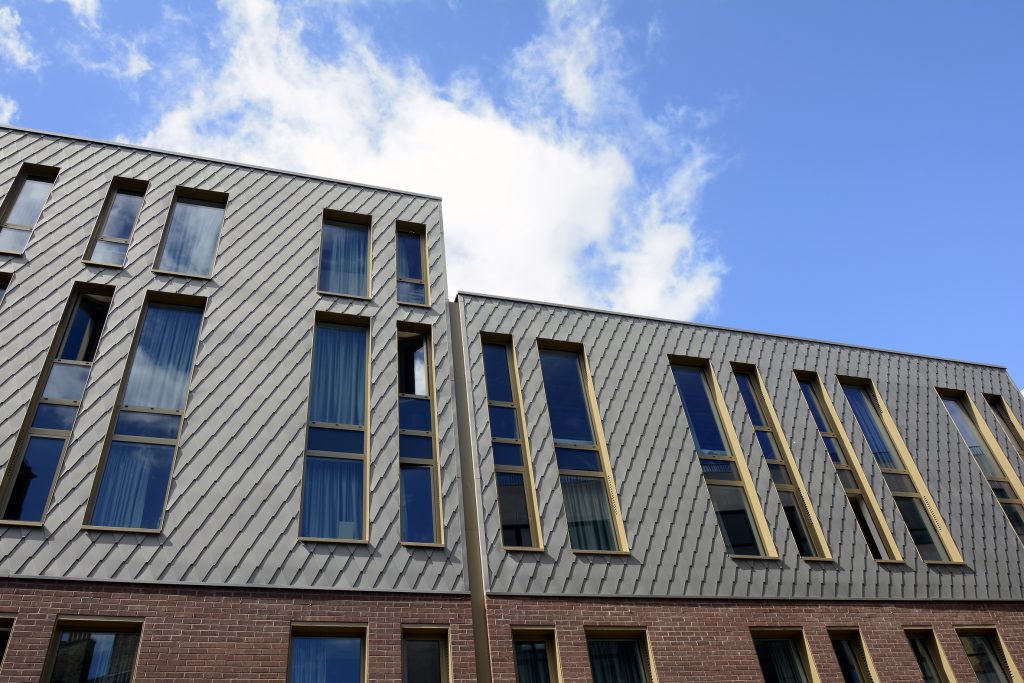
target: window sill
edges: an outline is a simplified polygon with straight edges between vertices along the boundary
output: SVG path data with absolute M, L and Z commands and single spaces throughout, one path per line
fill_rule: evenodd
M 0 257 L 5 255 L 10 256 L 24 256 L 24 251 L 18 252 L 8 250 L 0 249 Z
M 942 561 L 931 561 L 925 560 L 925 564 L 928 566 L 947 566 L 956 567 L 967 566 L 967 563 L 964 561 L 948 561 L 950 560 Z
M 318 289 L 317 292 L 320 296 L 345 299 L 350 299 L 358 301 L 368 302 L 372 301 L 372 296 L 368 295 L 358 295 L 341 293 Z
M 412 302 L 397 301 L 398 304 L 404 306 L 410 306 L 418 308 L 431 309 L 433 305 L 429 304 L 414 303 Z
M 781 557 L 777 555 L 775 556 L 742 555 L 734 554 L 730 554 L 729 557 L 734 560 L 747 561 L 751 560 L 762 561 L 780 561 Z
M 212 281 L 213 279 L 212 275 L 206 275 L 168 271 L 155 268 L 151 270 L 154 274 L 161 275 L 194 279 L 206 281 Z
M 583 555 L 614 556 L 630 556 L 631 552 L 628 550 L 615 550 L 617 551 L 601 550 L 573 549 L 572 552 L 576 555 Z
M 886 565 L 904 565 L 906 564 L 905 560 L 901 559 L 877 559 L 875 563 Z
M 544 553 L 544 547 L 515 546 L 508 546 L 502 545 L 503 549 L 507 552 L 524 553 Z
M 339 539 L 331 538 L 311 537 L 299 536 L 298 541 L 305 543 L 324 543 L 350 545 L 360 545 L 364 546 L 369 544 L 369 540 L 349 539 Z
M 442 543 L 407 542 L 402 541 L 400 545 L 414 549 L 418 548 L 431 549 L 442 549 L 446 546 Z
M 94 261 L 86 259 L 82 259 L 82 264 L 89 266 L 108 268 L 117 269 L 124 269 L 124 263 L 118 264 L 114 264 Z
M 13 526 L 18 527 L 41 528 L 44 526 L 43 521 L 31 521 L 9 520 L 0 520 L 0 526 Z
M 806 562 L 813 563 L 831 563 L 835 562 L 835 558 L 813 556 L 815 557 L 803 557 L 802 555 L 801 559 Z
M 83 524 L 80 528 L 85 531 L 111 532 L 126 533 L 137 533 L 153 535 L 157 535 L 161 533 L 162 529 L 133 528 L 101 526 L 97 525 Z

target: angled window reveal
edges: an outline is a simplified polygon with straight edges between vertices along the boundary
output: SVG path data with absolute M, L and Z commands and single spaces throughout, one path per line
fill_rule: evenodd
M 1012 527 L 1020 539 L 1024 542 L 1024 486 L 970 398 L 966 393 L 948 390 L 939 390 L 940 396 L 954 424 L 989 484 L 997 500 L 1004 511 Z
M 157 261 L 157 270 L 172 274 L 202 277 L 210 277 L 213 271 L 214 261 L 227 201 L 227 196 L 220 193 L 205 192 L 183 188 L 177 188 Z
M 559 676 L 557 646 L 554 629 L 519 629 L 513 631 L 514 652 L 516 664 L 516 683 L 556 683 L 561 680 Z
M 794 460 L 756 368 L 734 364 L 733 369 L 747 413 L 754 430 L 761 451 L 768 465 L 771 478 L 782 503 L 792 536 L 802 557 L 811 558 L 830 559 L 830 555 L 819 525 L 811 510 L 807 493 Z
M 587 644 L 591 671 L 594 683 L 650 683 L 655 680 L 653 665 L 645 633 L 595 631 L 587 633 Z
M 104 623 L 84 622 L 80 624 L 75 620 L 68 620 L 59 627 L 44 679 L 50 683 L 64 683 L 70 681 L 114 681 L 128 683 L 133 680 L 141 632 L 141 624 L 130 622 L 120 623 L 116 622 Z
M 935 636 L 934 631 L 927 628 L 912 628 L 905 631 L 909 644 L 922 676 L 923 683 L 952 683 L 954 679 L 944 653 Z
M 402 303 L 425 305 L 429 303 L 427 279 L 428 268 L 424 227 L 411 224 L 399 223 L 396 235 L 397 263 L 397 300 Z
M 123 266 L 133 230 L 141 210 L 147 183 L 135 180 L 115 178 L 111 185 L 92 239 L 87 250 L 85 260 L 91 263 L 119 267 Z
M 449 640 L 447 630 L 443 628 L 417 627 L 403 629 L 402 645 L 403 649 L 403 683 L 448 683 L 450 679 L 449 650 Z
M 17 456 L 6 470 L 2 494 L 2 521 L 9 522 L 40 523 L 44 517 L 60 467 L 64 451 L 77 415 L 108 311 L 112 292 L 109 288 L 84 290 L 76 286 L 58 331 L 58 342 L 53 346 L 44 366 L 35 398 L 30 408 L 28 425 L 16 447 Z
M 56 179 L 58 169 L 31 165 L 24 165 L 0 207 L 0 253 L 23 254 Z
M 845 683 L 880 683 L 876 674 L 871 660 L 860 633 L 857 629 L 829 629 L 830 640 Z
M 288 683 L 364 683 L 367 678 L 367 657 L 366 628 L 354 626 L 315 624 L 294 625 L 291 640 Z
M 825 393 L 818 376 L 812 373 L 798 373 L 797 376 L 801 391 L 808 406 L 818 432 L 845 492 L 852 511 L 871 554 L 875 560 L 897 561 L 901 558 L 891 533 L 885 522 L 877 501 L 845 432 L 837 428 L 839 421 L 832 404 Z
M 993 628 L 979 628 L 964 627 L 955 629 L 979 683 L 1008 683 L 1021 680 L 1020 675 L 1004 647 L 998 632 Z
M 803 635 L 799 630 L 789 631 L 773 631 L 755 632 L 752 635 L 759 664 L 766 683 L 809 683 L 818 680 Z
M 87 517 L 91 526 L 157 531 L 161 527 L 173 463 L 202 321 L 203 309 L 201 304 L 182 305 L 151 300 L 146 303 L 119 402 L 114 414 L 112 432 L 99 472 L 90 511 Z
M 739 456 L 736 436 L 731 431 L 732 425 L 723 423 L 723 402 L 716 382 L 712 383 L 710 366 L 705 361 L 689 362 L 673 362 L 672 370 L 676 385 L 690 428 L 704 480 L 710 494 L 720 529 L 730 555 L 745 557 L 769 557 L 775 554 L 745 463 Z
M 319 288 L 320 292 L 366 298 L 369 294 L 370 217 L 357 215 L 325 212 L 322 228 L 319 279 Z
M 494 459 L 503 545 L 507 548 L 538 548 L 540 544 L 535 490 L 520 403 L 521 398 L 511 343 L 493 338 L 484 338 L 482 345 L 492 447 Z
M 581 350 L 540 346 L 541 367 L 549 417 L 553 433 L 555 450 L 571 545 L 575 551 L 617 552 L 625 549 L 621 521 L 617 513 L 618 505 L 603 440 L 595 426 L 598 419 L 588 389 L 589 379 Z
M 316 322 L 315 327 L 301 509 L 300 536 L 310 539 L 360 541 L 366 539 L 367 455 L 366 401 L 368 329 L 363 326 L 323 321 Z
M 11 277 L 10 273 L 0 273 L 0 304 L 1 306 L 6 296 L 7 289 L 10 287 Z
M 398 334 L 399 447 L 401 510 L 401 533 L 403 543 L 436 545 L 442 543 L 440 516 L 440 485 L 435 442 L 435 421 L 433 391 L 432 353 L 429 331 L 400 328 Z
M 873 385 L 869 381 L 858 379 L 841 380 L 842 388 L 892 495 L 922 558 L 927 562 L 961 562 L 962 558 L 952 541 L 918 470 Z
M 996 416 L 1001 428 L 1020 459 L 1024 459 L 1024 427 L 1016 416 L 1010 409 L 1005 399 L 1001 395 L 986 394 L 985 399 Z

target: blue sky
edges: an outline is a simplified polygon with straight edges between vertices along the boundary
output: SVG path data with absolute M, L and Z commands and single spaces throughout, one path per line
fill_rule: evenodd
M 1024 317 L 1020 305 L 1024 202 L 1024 4 L 1007 2 L 765 2 L 716 0 L 670 2 L 340 2 L 331 0 L 161 3 L 113 0 L 0 0 L 0 118 L 20 126 L 127 141 L 443 195 L 452 287 L 579 304 L 1008 365 L 1018 382 L 1024 379 Z

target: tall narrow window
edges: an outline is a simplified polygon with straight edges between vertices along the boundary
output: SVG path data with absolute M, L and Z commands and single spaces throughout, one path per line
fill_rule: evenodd
M 812 679 L 809 672 L 812 668 L 802 634 L 798 632 L 791 633 L 754 634 L 754 643 L 760 667 L 766 683 L 809 683 Z
M 127 683 L 133 680 L 135 665 L 140 638 L 139 625 L 115 624 L 108 626 L 79 626 L 69 623 L 59 629 L 54 652 L 51 657 L 47 679 L 50 683 L 117 681 Z
M 801 556 L 813 558 L 825 558 L 829 557 L 822 534 L 812 515 L 806 491 L 784 438 L 756 369 L 734 364 L 733 370 L 761 451 L 768 464 L 770 475 L 781 500 L 791 533 Z
M 5 298 L 7 289 L 9 288 L 11 278 L 10 274 L 4 273 L 0 273 L 0 304 L 2 304 Z
M 985 399 L 996 415 L 1000 426 L 1019 457 L 1024 459 L 1024 428 L 1016 417 L 1010 410 L 1004 398 L 998 395 L 985 395 Z
M 536 548 L 539 544 L 536 516 L 535 490 L 528 460 L 521 410 L 519 389 L 512 371 L 514 364 L 511 344 L 485 340 L 482 345 L 491 433 L 496 476 L 503 545 L 507 548 Z
M 555 683 L 560 680 L 558 675 L 557 654 L 554 632 L 549 630 L 542 630 L 530 629 L 513 632 L 514 647 L 516 664 L 517 683 Z
M 934 632 L 929 629 L 908 629 L 906 633 L 910 646 L 922 676 L 923 683 L 949 683 L 952 679 L 943 653 L 935 637 Z
M 843 391 L 866 438 L 873 455 L 882 472 L 892 495 L 922 558 L 926 561 L 948 561 L 952 559 L 950 551 L 943 542 L 938 529 L 941 519 L 929 512 L 936 507 L 927 492 L 919 482 L 920 478 L 906 448 L 898 449 L 894 439 L 899 438 L 887 425 L 873 387 L 858 380 L 842 382 Z
M 956 630 L 965 652 L 979 683 L 1009 683 L 1020 680 L 1011 661 L 1005 652 L 997 632 L 993 629 L 984 629 L 962 628 Z
M 397 233 L 397 246 L 398 302 L 425 305 L 429 302 L 426 275 L 428 271 L 425 242 L 425 233 L 422 227 L 400 224 Z
M 710 494 L 718 522 L 729 553 L 738 556 L 758 557 L 768 555 L 754 519 L 752 509 L 744 463 L 739 462 L 729 443 L 709 380 L 706 365 L 672 364 L 672 371 L 696 447 L 698 457 L 705 483 Z
M 432 629 L 416 628 L 406 630 L 403 635 L 403 683 L 445 683 L 450 680 L 449 672 L 448 641 L 447 631 Z
M 611 504 L 613 492 L 608 471 L 594 427 L 596 416 L 584 386 L 584 366 L 579 352 L 550 348 L 540 348 L 541 367 L 549 415 L 553 432 L 555 451 L 572 548 L 576 550 L 597 551 L 619 551 L 620 546 Z
M 32 404 L 29 427 L 17 448 L 17 457 L 7 469 L 3 490 L 3 521 L 28 522 L 41 522 L 50 499 L 64 450 L 76 418 L 110 304 L 109 292 L 98 294 L 80 292 L 73 294 L 59 331 L 60 337 L 44 367 L 36 400 Z
M 366 416 L 367 357 L 367 328 L 317 321 L 315 328 L 311 380 L 311 390 L 304 469 L 300 536 L 312 539 L 365 540 L 366 460 L 367 447 Z
M 860 634 L 857 630 L 829 630 L 830 640 L 845 683 L 875 683 L 876 679 L 873 675 L 870 659 Z
M 140 212 L 147 183 L 125 179 L 115 179 L 112 185 L 100 217 L 96 233 L 86 254 L 86 260 L 93 263 L 120 267 L 124 264 L 133 229 Z
M 203 309 L 199 306 L 149 302 L 146 306 L 119 406 L 115 412 L 113 432 L 101 468 L 89 518 L 91 525 L 102 527 L 158 530 L 161 525 L 188 387 L 198 342 Z
M 340 215 L 336 219 L 328 218 L 334 214 L 325 214 L 322 230 L 320 261 L 319 288 L 321 292 L 360 297 L 368 297 L 369 283 L 369 239 L 370 227 L 368 219 L 362 223 L 363 217 Z
M 1024 542 L 1024 486 L 1011 467 L 1009 462 L 988 429 L 970 398 L 962 392 L 939 391 L 943 402 L 962 438 L 982 471 L 1017 535 Z
M 854 456 L 844 433 L 837 429 L 838 420 L 835 416 L 834 409 L 822 390 L 818 377 L 810 374 L 800 374 L 797 379 L 822 441 L 844 489 L 852 511 L 871 554 L 877 560 L 895 560 L 899 557 L 890 533 L 883 520 L 880 509 L 860 464 Z
M 596 635 L 592 634 L 587 637 L 588 652 L 592 676 L 595 683 L 649 683 L 653 680 L 652 667 L 646 643 L 646 638 L 642 636 Z
M 157 269 L 168 273 L 191 276 L 208 277 L 212 274 L 216 250 L 227 200 L 225 195 L 188 190 L 179 188 L 175 196 L 157 264 Z
M 321 625 L 295 626 L 292 634 L 288 683 L 362 683 L 366 677 L 366 639 L 365 630 L 348 627 L 332 627 Z
M 398 330 L 399 447 L 402 541 L 408 543 L 436 544 L 440 542 L 439 486 L 435 447 L 433 394 L 432 387 L 432 356 L 428 334 L 417 331 Z
M 14 184 L 2 207 L 3 212 L 0 224 L 0 252 L 23 254 L 56 178 L 57 170 L 53 169 L 33 166 L 23 170 Z
M 2 619 L 0 622 L 0 663 L 2 663 L 10 638 L 13 625 L 13 620 L 9 619 Z

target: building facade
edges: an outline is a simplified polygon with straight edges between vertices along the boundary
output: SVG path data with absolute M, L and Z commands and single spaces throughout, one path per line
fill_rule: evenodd
M 0 633 L 3 681 L 253 680 L 326 681 L 914 681 L 1020 681 L 1015 662 L 1024 661 L 1024 401 L 1005 368 L 465 293 L 452 297 L 447 288 L 440 198 L 47 133 L 0 127 L 0 463 Z

